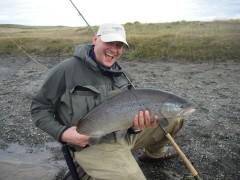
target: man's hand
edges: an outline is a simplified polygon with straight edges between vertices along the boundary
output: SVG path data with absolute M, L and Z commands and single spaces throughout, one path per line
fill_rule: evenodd
M 76 131 L 77 127 L 78 126 L 73 126 L 64 131 L 61 137 L 61 140 L 64 142 L 69 143 L 73 145 L 76 145 L 81 147 L 85 147 L 88 143 L 89 136 L 88 136 L 81 134 L 80 134 Z
M 133 130 L 142 130 L 150 126 L 157 126 L 158 124 L 158 117 L 156 114 L 154 117 L 152 122 L 151 123 L 151 118 L 150 114 L 148 110 L 144 111 L 146 112 L 140 111 L 138 115 L 137 113 L 134 118 L 134 123 Z

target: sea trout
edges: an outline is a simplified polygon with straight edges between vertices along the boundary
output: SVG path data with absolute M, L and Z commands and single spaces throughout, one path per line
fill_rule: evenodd
M 116 139 L 122 138 L 127 132 L 127 128 L 128 129 L 133 126 L 133 122 L 134 116 L 142 110 L 149 110 L 151 117 L 151 121 L 156 114 L 158 117 L 159 123 L 164 127 L 168 125 L 168 121 L 172 119 L 185 116 L 194 112 L 196 107 L 194 103 L 184 98 L 171 93 L 159 90 L 149 89 L 132 89 L 119 94 L 105 101 L 97 106 L 93 109 L 83 118 L 78 122 L 77 128 L 77 132 L 81 134 L 89 135 L 89 145 L 93 145 L 99 143 L 102 137 L 114 131 L 116 135 Z

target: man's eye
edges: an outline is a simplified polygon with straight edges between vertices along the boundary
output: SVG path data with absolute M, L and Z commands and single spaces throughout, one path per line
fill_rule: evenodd
M 121 48 L 124 46 L 124 43 L 120 42 L 108 42 L 109 45 L 115 46 L 120 49 Z
M 121 48 L 125 45 L 122 43 L 118 43 L 115 45 L 119 48 Z

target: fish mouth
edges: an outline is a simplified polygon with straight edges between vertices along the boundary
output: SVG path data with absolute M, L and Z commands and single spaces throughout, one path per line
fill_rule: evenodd
M 180 116 L 184 116 L 189 115 L 196 111 L 196 107 L 191 105 L 192 106 L 190 106 L 186 108 L 183 108 L 185 109 L 178 114 Z

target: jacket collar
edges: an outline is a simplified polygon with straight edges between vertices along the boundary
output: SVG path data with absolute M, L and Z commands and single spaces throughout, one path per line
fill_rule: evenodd
M 123 72 L 121 67 L 120 66 L 117 62 L 111 67 L 109 68 L 105 67 L 96 61 L 95 55 L 93 50 L 94 48 L 94 46 L 92 45 L 80 45 L 76 47 L 74 53 L 74 57 L 76 57 L 84 61 L 85 61 L 85 63 L 90 65 L 92 69 L 97 70 L 99 70 L 105 75 L 111 76 L 110 75 L 114 76 L 118 76 L 122 75 Z

